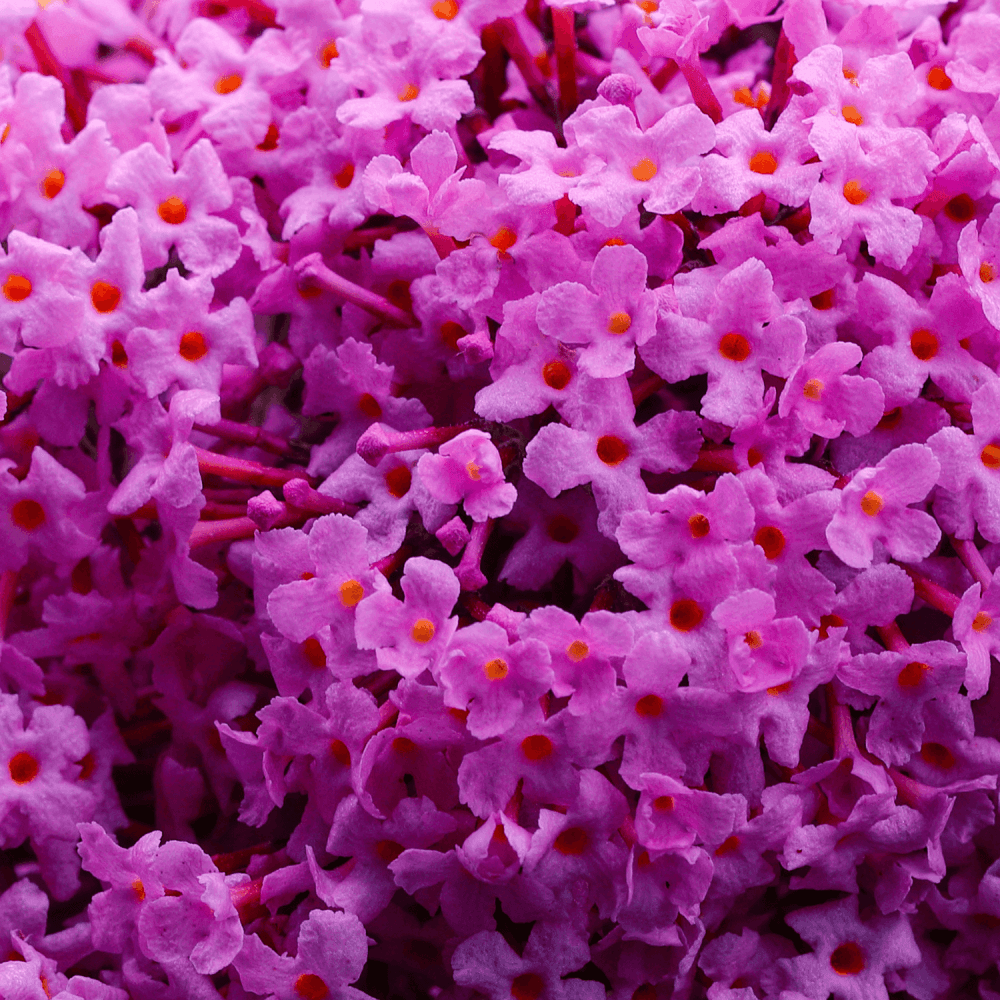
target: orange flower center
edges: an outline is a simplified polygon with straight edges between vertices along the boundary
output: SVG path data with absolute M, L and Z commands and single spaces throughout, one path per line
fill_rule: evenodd
M 693 599 L 681 599 L 672 604 L 669 615 L 669 619 L 672 626 L 680 632 L 689 632 L 696 628 L 701 622 L 704 616 L 702 609 Z
M 934 66 L 928 71 L 927 80 L 929 86 L 936 90 L 943 91 L 950 89 L 953 83 L 941 66 Z
M 580 640 L 574 640 L 567 648 L 566 652 L 568 657 L 572 662 L 576 663 L 580 662 L 589 656 L 590 651 L 588 644 Z
M 657 175 L 658 169 L 656 165 L 651 159 L 645 157 L 632 167 L 631 172 L 635 180 L 641 182 L 647 182 Z
M 106 314 L 114 311 L 120 303 L 121 297 L 120 289 L 113 285 L 102 281 L 97 281 L 92 285 L 91 299 L 94 307 L 98 312 Z
M 744 643 L 751 649 L 759 649 L 762 645 L 762 637 L 759 631 L 755 630 L 750 630 L 744 636 Z
M 41 183 L 40 187 L 41 191 L 45 198 L 50 199 L 54 199 L 61 191 L 65 184 L 65 175 L 63 171 L 58 169 L 51 169 L 45 176 Z
M 777 558 L 785 548 L 785 538 L 780 529 L 775 526 L 765 526 L 757 530 L 754 539 L 754 543 L 762 548 L 767 559 L 771 560 Z
M 400 102 L 410 102 L 416 99 L 419 95 L 419 88 L 415 85 L 411 83 L 407 83 L 397 95 Z
M 848 202 L 853 205 L 858 206 L 864 203 L 869 197 L 869 193 L 862 188 L 859 181 L 855 180 L 850 180 L 843 186 L 843 195 Z
M 627 443 L 612 435 L 606 435 L 599 438 L 596 445 L 596 452 L 599 459 L 605 464 L 613 467 L 620 464 L 629 457 L 630 451 Z
M 829 960 L 832 969 L 839 975 L 845 976 L 850 975 L 856 975 L 863 971 L 865 967 L 864 953 L 858 944 L 854 942 L 848 942 L 838 946 L 832 953 Z
M 525 973 L 516 977 L 511 984 L 511 995 L 514 1000 L 538 1000 L 544 990 L 544 981 L 537 973 Z
M 820 399 L 824 388 L 823 382 L 817 378 L 808 379 L 803 388 L 803 396 L 808 399 L 816 401 Z
M 563 830 L 555 839 L 554 846 L 559 853 L 569 856 L 577 856 L 582 855 L 589 845 L 590 837 L 586 830 L 579 827 L 572 827 Z
M 937 337 L 929 330 L 921 328 L 915 331 L 911 336 L 910 341 L 911 351 L 919 360 L 926 361 L 933 359 L 939 351 L 939 342 Z
M 925 663 L 915 661 L 909 663 L 901 669 L 897 677 L 897 682 L 900 687 L 905 688 L 914 688 L 920 685 L 923 679 L 925 673 L 931 669 L 929 665 Z
M 688 520 L 689 531 L 692 537 L 696 539 L 705 537 L 710 533 L 710 522 L 704 514 L 698 513 L 691 516 Z
M 431 9 L 433 14 L 438 18 L 444 20 L 452 20 L 459 14 L 459 4 L 454 0 L 437 0 L 432 5 Z
M 984 283 L 991 283 L 995 278 L 996 274 L 994 266 L 990 263 L 986 262 L 981 262 L 979 269 L 979 274 L 980 280 Z
M 159 205 L 157 210 L 160 218 L 166 223 L 173 225 L 178 225 L 184 222 L 187 217 L 187 207 L 183 201 L 178 196 L 171 196 Z
M 982 451 L 980 456 L 982 464 L 988 468 L 993 469 L 1000 468 L 1000 445 L 992 443 L 985 446 Z
M 414 641 L 421 644 L 425 644 L 431 641 L 435 635 L 436 629 L 434 623 L 424 617 L 415 622 L 411 630 L 411 635 Z
M 560 360 L 553 360 L 546 363 L 543 367 L 542 372 L 543 380 L 549 387 L 559 391 L 563 390 L 569 383 L 572 377 L 572 374 L 568 366 Z
M 631 316 L 626 312 L 616 312 L 611 315 L 609 319 L 607 329 L 609 333 L 616 335 L 621 335 L 627 332 L 630 328 L 632 324 Z
M 662 698 L 655 694 L 649 694 L 638 699 L 635 705 L 635 710 L 638 715 L 648 718 L 653 718 L 657 717 L 662 713 L 663 707 L 663 702 Z
M 506 252 L 517 242 L 517 236 L 513 230 L 507 226 L 501 226 L 493 236 L 490 241 L 491 245 L 501 252 Z
M 862 115 L 856 107 L 848 105 L 842 108 L 842 115 L 845 121 L 859 127 L 864 123 L 864 119 Z
M 884 502 L 880 495 L 875 492 L 870 490 L 863 495 L 860 504 L 862 511 L 867 515 L 871 517 L 878 515 L 883 508 Z
M 972 629 L 977 632 L 982 632 L 989 628 L 992 623 L 992 617 L 985 612 L 981 611 L 976 614 L 976 615 L 972 623 Z
M 318 52 L 318 59 L 323 68 L 329 68 L 333 60 L 339 57 L 339 51 L 335 40 L 331 40 Z
M 203 333 L 196 331 L 189 331 L 182 336 L 179 346 L 179 355 L 186 360 L 193 363 L 204 357 L 208 351 L 208 345 Z
M 32 290 L 32 283 L 27 277 L 16 274 L 10 274 L 3 285 L 3 292 L 5 297 L 10 301 L 18 302 L 22 301 L 30 295 Z
M 561 544 L 568 544 L 576 538 L 579 532 L 579 526 L 565 514 L 556 514 L 548 522 L 546 532 L 551 540 Z
M 814 308 L 821 311 L 826 311 L 833 307 L 835 300 L 835 296 L 834 289 L 831 288 L 810 297 L 810 301 Z
M 727 333 L 721 339 L 719 345 L 719 352 L 724 358 L 736 362 L 743 362 L 751 355 L 751 346 L 746 337 L 738 333 Z
M 387 490 L 392 497 L 399 499 L 403 497 L 410 491 L 412 479 L 412 474 L 410 469 L 406 466 L 397 466 L 387 472 L 385 476 L 385 482 Z
M 243 83 L 243 79 L 241 75 L 237 74 L 228 74 L 217 79 L 214 85 L 214 90 L 221 95 L 225 95 L 233 92 L 239 89 Z
M 505 679 L 509 672 L 509 667 L 505 660 L 501 658 L 494 658 L 486 663 L 483 668 L 483 672 L 489 681 L 499 681 Z
M 333 175 L 334 182 L 339 189 L 345 189 L 349 187 L 353 181 L 355 174 L 355 164 L 352 162 L 348 162 L 335 173 Z
M 322 978 L 312 973 L 302 973 L 296 979 L 293 987 L 295 994 L 303 1000 L 325 1000 L 330 994 L 329 988 Z
M 9 771 L 11 778 L 16 784 L 21 785 L 29 783 L 39 774 L 39 763 L 33 755 L 26 751 L 19 751 L 9 760 Z
M 749 164 L 749 169 L 755 173 L 765 175 L 773 175 L 779 166 L 775 156 L 769 151 L 759 151 L 751 157 Z
M 355 579 L 349 579 L 340 585 L 339 590 L 339 594 L 342 605 L 346 608 L 350 608 L 355 606 L 360 602 L 364 595 L 364 590 L 360 582 Z

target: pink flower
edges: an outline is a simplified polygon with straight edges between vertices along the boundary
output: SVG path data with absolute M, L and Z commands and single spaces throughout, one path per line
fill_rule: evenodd
M 580 368 L 592 377 L 609 378 L 624 374 L 632 369 L 635 363 L 634 346 L 643 344 L 654 335 L 656 327 L 656 296 L 646 288 L 647 266 L 644 255 L 632 246 L 606 246 L 596 254 L 589 281 L 596 293 L 577 283 L 563 282 L 544 291 L 538 305 L 537 322 L 541 332 L 562 342 L 581 346 L 578 356 Z
M 928 513 L 910 508 L 910 504 L 923 500 L 937 481 L 941 467 L 932 450 L 925 445 L 911 444 L 896 449 L 874 467 L 860 470 L 842 491 L 840 509 L 833 517 L 825 533 L 833 553 L 850 566 L 861 569 L 872 565 L 875 541 L 880 541 L 894 558 L 912 563 L 927 557 L 940 541 L 940 529 Z
M 468 728 L 471 734 L 481 739 L 502 734 L 526 715 L 537 715 L 539 710 L 536 699 L 550 687 L 553 679 L 548 649 L 538 639 L 525 639 L 510 645 L 506 632 L 498 624 L 483 621 L 464 628 L 453 639 L 447 656 L 440 668 L 440 682 L 445 694 L 445 705 L 460 709 L 469 709 Z
M 462 503 L 471 518 L 480 522 L 509 513 L 518 495 L 515 487 L 505 481 L 499 452 L 485 432 L 468 429 L 440 446 L 437 455 L 423 455 L 418 464 L 418 471 L 430 494 L 443 503 Z

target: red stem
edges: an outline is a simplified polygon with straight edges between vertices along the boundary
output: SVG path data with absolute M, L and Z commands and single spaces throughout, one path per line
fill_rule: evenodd
M 903 565 L 904 569 L 914 582 L 915 594 L 931 606 L 952 617 L 960 602 L 960 598 L 911 567 Z
M 576 41 L 573 9 L 551 9 L 558 83 L 559 89 L 559 107 L 560 117 L 565 119 L 576 109 L 578 98 L 576 74 Z
M 723 116 L 721 105 L 710 85 L 706 75 L 701 65 L 699 57 L 696 55 L 680 63 L 680 68 L 687 82 L 696 106 L 717 124 L 722 120 Z
M 770 131 L 787 104 L 791 94 L 788 84 L 789 77 L 796 62 L 795 51 L 782 28 L 776 45 L 770 97 L 764 113 L 765 125 Z

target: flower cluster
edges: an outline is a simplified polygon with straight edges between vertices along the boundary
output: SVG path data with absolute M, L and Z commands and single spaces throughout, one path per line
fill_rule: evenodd
M 1000 684 L 991 684 L 1000 637 L 1000 3 L 651 0 L 2 0 L 0 41 L 0 995 L 15 1000 L 476 1000 L 938 1000 L 1000 997 Z

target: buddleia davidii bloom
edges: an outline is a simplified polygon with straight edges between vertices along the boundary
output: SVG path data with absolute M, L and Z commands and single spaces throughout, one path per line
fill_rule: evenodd
M 238 296 L 221 309 L 209 312 L 215 293 L 212 283 L 204 278 L 182 279 L 176 269 L 169 269 L 164 283 L 147 294 L 146 301 L 149 307 L 143 326 L 133 329 L 128 339 L 128 354 L 123 348 L 119 362 L 121 367 L 128 367 L 150 398 L 163 392 L 176 383 L 183 389 L 200 389 L 220 393 L 224 365 L 240 365 L 255 369 L 258 364 L 251 311 L 245 300 Z
M 366 994 L 348 985 L 359 979 L 367 959 L 368 945 L 363 924 L 351 913 L 314 909 L 298 928 L 296 956 L 276 953 L 255 935 L 247 935 L 241 950 L 232 961 L 243 988 L 271 1000 L 301 1000 L 305 997 L 333 997 L 337 1000 L 369 1000 Z
M 587 383 L 567 415 L 571 426 L 547 423 L 529 443 L 523 468 L 526 475 L 554 498 L 563 490 L 590 482 L 599 508 L 598 527 L 610 537 L 626 511 L 646 509 L 648 492 L 640 474 L 642 469 L 653 471 L 679 471 L 693 465 L 700 443 L 697 417 L 689 412 L 671 411 L 659 414 L 636 428 L 634 421 L 634 406 L 625 379 L 599 379 Z
M 473 109 L 474 99 L 468 83 L 462 79 L 450 78 L 457 67 L 456 76 L 469 72 L 477 60 L 478 43 L 473 42 L 448 52 L 435 45 L 427 30 L 415 24 L 404 53 L 398 56 L 389 51 L 378 51 L 366 40 L 345 37 L 338 47 L 349 69 L 351 82 L 366 95 L 341 102 L 336 112 L 337 120 L 344 125 L 359 129 L 380 130 L 391 123 L 406 118 L 428 130 L 452 128 L 459 118 Z
M 804 126 L 787 112 L 780 116 L 774 128 L 768 133 L 760 113 L 754 109 L 737 112 L 723 120 L 716 128 L 715 152 L 709 153 L 701 162 L 702 184 L 691 202 L 692 210 L 708 214 L 736 211 L 751 198 L 763 194 L 786 206 L 798 206 L 806 202 L 823 169 L 820 164 L 806 162 L 814 157 Z
M 85 497 L 85 488 L 81 480 L 39 446 L 32 451 L 31 463 L 26 476 L 19 482 L 10 471 L 17 465 L 12 459 L 0 459 L 0 536 L 3 540 L 0 568 L 17 570 L 26 564 L 32 551 L 60 565 L 71 566 L 97 546 L 96 527 L 81 516 Z
M 777 962 L 781 984 L 802 990 L 808 995 L 819 996 L 824 991 L 844 1000 L 889 1000 L 885 977 L 889 972 L 912 967 L 920 963 L 921 957 L 906 915 L 878 916 L 866 921 L 859 919 L 857 899 L 850 898 L 791 912 L 785 919 L 814 952 Z
M 387 867 L 407 849 L 427 849 L 456 829 L 456 820 L 450 815 L 438 810 L 429 798 L 402 798 L 386 820 L 377 819 L 365 811 L 356 796 L 348 795 L 338 805 L 325 846 L 327 853 L 335 857 L 351 859 L 351 863 L 344 864 L 329 872 L 319 866 L 312 848 L 307 846 L 306 851 L 317 894 L 328 906 L 336 906 L 356 915 L 363 923 L 370 924 L 389 903 L 396 888 L 392 871 Z
M 90 748 L 86 723 L 67 705 L 36 705 L 26 719 L 15 695 L 0 693 L 0 809 L 0 841 L 5 849 L 16 848 L 29 837 L 40 864 L 42 875 L 55 899 L 68 899 L 79 887 L 79 864 L 74 848 L 78 837 L 76 824 L 92 818 L 96 804 L 93 792 L 79 784 L 83 761 Z
M 166 264 L 171 246 L 175 246 L 186 268 L 206 277 L 215 277 L 227 271 L 236 261 L 240 252 L 240 237 L 237 225 L 217 217 L 219 213 L 229 208 L 233 201 L 232 187 L 209 139 L 201 139 L 185 153 L 176 174 L 169 162 L 148 142 L 118 157 L 108 176 L 107 187 L 113 200 L 121 206 L 130 205 L 135 208 L 140 224 L 139 230 L 144 266 L 151 269 Z
M 976 529 L 989 541 L 1000 541 L 1000 516 L 997 511 L 1000 500 L 1000 380 L 993 378 L 973 395 L 971 409 L 973 430 L 971 435 L 956 427 L 944 427 L 926 440 L 941 466 L 941 471 L 934 509 L 944 528 L 960 539 L 972 539 Z
M 715 142 L 715 128 L 710 118 L 691 104 L 669 110 L 653 125 L 644 131 L 637 126 L 634 115 L 627 107 L 613 105 L 586 109 L 566 123 L 567 138 L 582 149 L 605 160 L 607 165 L 602 171 L 589 170 L 569 192 L 570 199 L 590 212 L 604 225 L 615 226 L 642 201 L 648 211 L 666 215 L 679 211 L 688 204 L 701 183 L 699 155 L 709 151 Z
M 976 700 L 986 695 L 990 685 L 992 668 L 991 656 L 1000 652 L 1000 582 L 995 572 L 993 578 L 984 592 L 980 583 L 976 582 L 964 593 L 954 613 L 952 629 L 955 640 L 960 643 L 968 658 L 968 669 L 964 679 L 970 699 Z
M 599 378 L 612 378 L 632 370 L 635 363 L 634 347 L 645 343 L 654 335 L 656 327 L 656 296 L 646 288 L 647 264 L 644 255 L 632 246 L 604 246 L 595 256 L 590 276 L 592 291 L 579 283 L 563 282 L 546 289 L 540 299 L 536 316 L 539 328 L 545 334 L 565 343 L 578 345 L 578 364 L 586 374 Z
M 394 367 L 379 362 L 370 344 L 349 337 L 334 350 L 319 343 L 304 361 L 303 375 L 306 386 L 303 413 L 307 415 L 336 414 L 339 420 L 326 441 L 312 449 L 308 470 L 312 474 L 329 474 L 353 452 L 358 438 L 374 421 L 383 421 L 396 430 L 411 430 L 428 425 L 432 420 L 420 400 L 396 397 L 392 393 Z
M 406 562 L 400 584 L 405 598 L 401 602 L 388 591 L 378 591 L 359 602 L 355 620 L 355 631 L 359 646 L 376 650 L 379 667 L 385 670 L 395 670 L 403 677 L 416 677 L 426 669 L 434 669 L 446 653 L 459 621 L 450 615 L 460 594 L 460 584 L 453 570 L 440 562 L 422 557 L 413 557 Z
M 468 429 L 440 446 L 436 455 L 426 454 L 420 458 L 417 468 L 422 481 L 431 495 L 442 503 L 451 504 L 462 502 L 467 514 L 475 521 L 481 522 L 510 513 L 517 496 L 516 488 L 505 480 L 500 454 L 486 432 Z
M 860 284 L 858 302 L 865 324 L 881 335 L 883 342 L 869 351 L 861 365 L 861 375 L 878 380 L 885 393 L 885 406 L 887 410 L 907 404 L 918 397 L 928 377 L 946 393 L 949 399 L 970 401 L 977 390 L 995 378 L 991 369 L 969 353 L 970 340 L 986 327 L 980 310 L 959 276 L 948 274 L 938 278 L 927 306 L 917 302 L 891 280 L 867 273 Z
M 526 527 L 527 531 L 513 546 L 500 572 L 500 579 L 519 589 L 538 590 L 550 581 L 566 561 L 573 567 L 574 591 L 579 592 L 594 583 L 621 562 L 621 556 L 616 544 L 598 531 L 596 509 L 593 497 L 582 487 L 565 491 L 554 499 L 525 477 L 518 485 L 518 500 L 505 521 L 507 527 L 516 530 Z
M 353 621 L 356 607 L 365 596 L 389 588 L 385 577 L 370 566 L 367 548 L 367 529 L 341 514 L 330 514 L 316 520 L 306 539 L 307 557 L 310 567 L 301 577 L 275 587 L 267 600 L 267 613 L 281 632 L 293 641 L 303 642 L 323 626 L 347 618 Z
M 874 555 L 873 542 L 880 541 L 894 558 L 912 562 L 922 560 L 932 552 L 940 540 L 940 528 L 929 514 L 908 506 L 924 499 L 937 481 L 941 466 L 931 449 L 925 445 L 911 444 L 894 450 L 874 468 L 860 470 L 844 488 L 841 494 L 840 510 L 835 513 L 826 530 L 826 536 L 832 550 L 847 565 L 862 569 L 871 565 Z
M 774 294 L 771 274 L 760 260 L 752 258 L 721 277 L 714 289 L 705 287 L 705 276 L 683 276 L 675 282 L 679 312 L 660 311 L 657 335 L 644 346 L 640 355 L 650 368 L 672 383 L 699 373 L 708 373 L 708 390 L 701 401 L 702 416 L 733 426 L 759 405 L 764 393 L 763 371 L 788 377 L 802 358 L 807 337 L 801 320 L 782 314 L 782 306 Z
M 551 687 L 553 677 L 548 648 L 536 639 L 524 639 L 511 644 L 504 629 L 492 622 L 483 621 L 464 628 L 453 638 L 449 652 L 440 669 L 440 682 L 447 706 L 469 711 L 468 728 L 471 734 L 481 739 L 503 734 L 525 715 L 537 714 L 537 698 Z
M 902 765 L 920 750 L 924 728 L 922 705 L 932 698 L 956 694 L 966 675 L 965 657 L 949 642 L 933 641 L 912 646 L 904 652 L 887 651 L 855 657 L 838 667 L 838 677 L 851 687 L 878 698 L 868 729 L 866 744 L 870 751 L 887 763 Z
M 823 118 L 815 123 L 810 133 L 810 142 L 817 152 L 823 165 L 823 175 L 810 196 L 811 220 L 809 228 L 815 239 L 831 253 L 836 253 L 849 238 L 864 239 L 875 259 L 901 269 L 906 264 L 920 237 L 921 222 L 911 209 L 895 204 L 895 200 L 918 197 L 926 190 L 928 174 L 938 163 L 926 135 L 914 128 L 886 130 L 874 136 L 863 146 L 854 126 Z
M 494 1000 L 506 1000 L 510 997 L 537 998 L 543 995 L 558 1000 L 597 1000 L 603 988 L 599 983 L 573 978 L 562 978 L 586 964 L 590 959 L 590 950 L 586 943 L 568 924 L 537 921 L 521 957 L 496 931 L 482 931 L 462 941 L 453 954 L 452 965 L 455 982 L 464 987 L 472 987 Z

